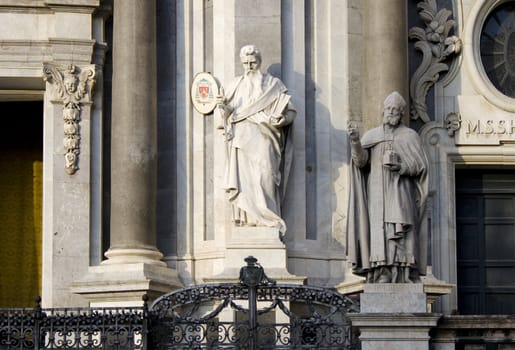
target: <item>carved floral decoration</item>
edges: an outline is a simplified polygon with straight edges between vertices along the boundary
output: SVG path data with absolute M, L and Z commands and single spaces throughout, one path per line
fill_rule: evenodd
M 61 69 L 54 65 L 50 64 L 45 64 L 43 70 L 44 76 L 44 80 L 54 85 L 56 93 L 63 105 L 63 124 L 64 135 L 63 144 L 65 152 L 65 169 L 68 174 L 73 175 L 78 169 L 78 159 L 80 152 L 80 124 L 82 107 L 83 103 L 90 101 L 95 82 L 95 71 L 94 66 L 80 68 L 71 64 L 65 69 Z
M 417 4 L 419 11 L 419 15 L 426 24 L 426 28 L 414 27 L 409 30 L 409 38 L 418 40 L 414 45 L 416 49 L 422 52 L 422 62 L 413 75 L 410 84 L 410 95 L 412 100 L 411 115 L 411 119 L 420 119 L 424 122 L 430 122 L 427 112 L 426 97 L 429 89 L 437 82 L 442 72 L 448 71 L 450 65 L 445 62 L 449 57 L 461 53 L 462 41 L 455 35 L 449 36 L 449 32 L 454 28 L 455 21 L 448 18 L 452 15 L 452 11 L 445 9 L 438 10 L 436 0 L 423 0 Z

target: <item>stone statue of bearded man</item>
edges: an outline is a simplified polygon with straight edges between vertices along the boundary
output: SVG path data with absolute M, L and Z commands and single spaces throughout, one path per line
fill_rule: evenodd
M 403 125 L 401 121 L 406 107 L 406 102 L 399 93 L 393 92 L 384 100 L 383 124 L 366 132 L 360 140 L 358 129 L 352 127 L 348 129 L 351 146 L 352 157 L 348 231 L 348 256 L 353 265 L 354 273 L 366 276 L 369 283 L 401 283 L 420 282 L 419 275 L 425 275 L 427 255 L 427 222 L 425 206 L 428 193 L 428 161 L 419 135 L 413 130 Z
M 224 121 L 225 136 L 227 144 L 227 158 L 225 176 L 225 189 L 233 208 L 233 219 L 236 224 L 242 226 L 262 226 L 276 228 L 283 234 L 286 230 L 286 225 L 281 216 L 281 205 L 292 157 L 292 145 L 289 139 L 289 127 L 296 115 L 285 86 L 279 79 L 260 71 L 262 59 L 260 51 L 253 45 L 248 45 L 241 48 L 240 57 L 245 73 L 233 81 L 219 97 L 216 111 Z

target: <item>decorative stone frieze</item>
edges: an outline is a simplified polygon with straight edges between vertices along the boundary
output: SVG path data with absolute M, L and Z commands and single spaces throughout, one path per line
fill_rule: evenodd
M 44 80 L 53 85 L 57 96 L 56 102 L 63 103 L 63 123 L 64 137 L 63 141 L 65 162 L 65 171 L 72 176 L 78 169 L 78 159 L 80 152 L 80 127 L 81 113 L 83 104 L 91 102 L 95 79 L 95 65 L 87 66 L 81 68 L 71 64 L 64 69 L 50 63 L 46 63 L 43 68 Z
M 410 82 L 411 114 L 411 119 L 420 119 L 426 123 L 430 121 L 427 111 L 426 97 L 429 90 L 439 79 L 441 73 L 448 71 L 449 65 L 447 59 L 461 52 L 462 44 L 461 39 L 454 35 L 450 36 L 449 33 L 455 24 L 455 21 L 448 18 L 452 15 L 452 11 L 445 9 L 438 10 L 436 0 L 423 0 L 417 4 L 419 10 L 419 15 L 426 24 L 426 28 L 414 27 L 409 30 L 409 38 L 417 41 L 413 46 L 423 54 L 421 63 L 413 75 Z

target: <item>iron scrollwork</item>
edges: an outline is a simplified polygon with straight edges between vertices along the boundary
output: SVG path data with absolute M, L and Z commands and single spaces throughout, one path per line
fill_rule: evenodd
M 250 282 L 245 277 L 253 276 L 249 285 L 242 282 L 199 285 L 171 292 L 157 299 L 149 309 L 145 298 L 143 307 L 55 309 L 41 309 L 39 298 L 34 309 L 0 309 L 0 349 L 22 349 L 114 349 L 245 349 L 359 349 L 359 344 L 347 316 L 348 312 L 360 312 L 356 302 L 334 290 L 300 285 L 277 284 L 266 275 L 256 259 L 250 257 L 241 272 L 242 281 Z M 251 270 L 258 273 L 245 274 Z M 254 322 L 250 322 L 250 317 L 255 317 Z
M 346 314 L 350 312 L 359 312 L 359 307 L 355 301 L 333 290 L 300 285 L 279 284 L 267 277 L 255 258 L 248 257 L 246 266 L 240 270 L 240 284 L 225 283 L 194 286 L 169 293 L 156 300 L 150 308 L 151 322 L 152 326 L 149 339 L 154 349 L 287 349 L 291 348 L 302 349 L 358 349 L 358 343 Z

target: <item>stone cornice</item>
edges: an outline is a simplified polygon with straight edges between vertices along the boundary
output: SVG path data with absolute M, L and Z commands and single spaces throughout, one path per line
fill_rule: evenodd
M 47 61 L 79 64 L 90 64 L 93 59 L 94 48 L 97 44 L 95 40 L 83 40 L 55 38 L 51 38 L 47 40 L 0 40 L 0 67 L 6 67 L 29 68 L 35 66 L 40 67 L 42 62 Z
M 56 11 L 61 12 L 84 13 L 93 13 L 100 5 L 100 0 L 48 0 L 44 2 L 48 7 Z
M 43 0 L 3 0 L 0 5 L 0 9 L 5 8 L 45 8 L 46 6 L 45 1 Z
M 49 38 L 49 42 L 51 46 L 53 59 L 54 62 L 70 62 L 80 64 L 84 64 L 91 63 L 93 58 L 94 45 L 97 44 L 95 40 L 70 39 L 58 38 Z
M 101 1 L 99 0 L 47 0 L 43 2 L 49 7 L 54 6 L 58 6 L 77 7 L 97 7 L 99 6 Z
M 21 12 L 25 13 L 30 12 L 45 13 L 49 13 L 57 11 L 62 12 L 85 13 L 91 13 L 101 6 L 102 0 L 3 0 L 0 4 L 0 12 Z

